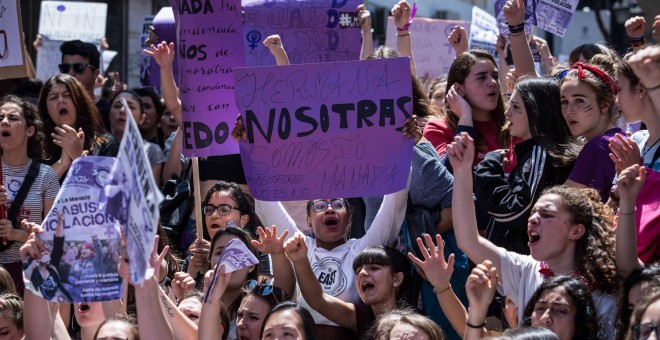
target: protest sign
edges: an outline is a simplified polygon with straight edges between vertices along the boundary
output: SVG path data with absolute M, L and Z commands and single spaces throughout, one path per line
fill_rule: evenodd
M 411 78 L 409 57 L 358 61 L 235 69 L 236 97 L 248 136 L 248 141 L 240 141 L 241 157 L 247 180 L 254 197 L 263 200 L 301 200 L 332 197 L 353 197 L 388 194 L 405 188 L 408 176 L 412 152 L 412 140 L 404 138 L 399 130 L 412 112 Z
M 163 7 L 156 15 L 153 20 L 154 32 L 158 38 L 158 42 L 175 43 L 175 49 L 178 48 L 177 34 L 177 30 L 173 11 L 171 7 Z M 154 61 L 152 61 L 150 55 L 150 69 L 149 76 L 151 86 L 160 87 L 160 66 Z M 179 85 L 179 59 L 178 54 L 176 52 L 172 66 L 175 83 Z
M 270 35 L 277 34 L 281 36 L 291 64 L 359 60 L 361 41 L 360 27 L 357 14 L 357 7 L 363 0 L 245 0 L 242 5 L 245 13 L 244 34 L 244 43 L 248 66 L 262 66 L 275 65 L 275 61 L 268 49 L 263 46 L 262 42 Z
M 470 23 L 466 21 L 442 20 L 416 17 L 413 25 L 414 33 L 410 36 L 416 71 L 418 77 L 426 77 L 430 79 L 434 79 L 447 75 L 448 71 L 456 56 L 454 50 L 448 42 L 446 38 L 451 32 L 454 27 L 459 26 L 463 27 L 469 37 L 469 29 Z M 386 46 L 397 50 L 397 32 L 393 17 L 388 18 L 386 37 Z
M 65 41 L 78 39 L 87 42 L 99 42 L 101 38 L 105 36 L 106 29 L 107 7 L 106 3 L 88 2 L 52 1 L 42 1 L 38 30 L 40 34 L 47 36 L 50 40 L 56 40 Z
M 76 39 L 93 44 L 99 48 L 101 39 L 105 36 L 107 12 L 107 4 L 103 3 L 56 1 L 42 1 L 39 22 L 39 33 L 42 37 L 42 45 L 37 54 L 37 79 L 44 81 L 54 75 L 59 74 L 58 64 L 63 60 L 59 47 L 63 42 Z
M 258 264 L 259 262 L 255 255 L 253 254 L 241 240 L 237 238 L 232 238 L 222 251 L 222 253 L 214 269 L 214 272 L 207 291 L 204 301 L 206 303 L 208 299 L 208 292 L 211 292 L 216 282 L 219 272 L 221 266 L 224 266 L 224 272 L 229 273 L 251 266 Z
M 242 42 L 241 7 L 240 0 L 209 0 L 193 2 L 191 5 L 188 0 L 170 0 L 176 20 L 178 32 L 178 44 L 176 48 L 179 58 L 180 92 L 183 124 L 182 128 L 184 154 L 188 156 L 212 156 L 238 153 L 238 145 L 230 136 L 231 131 L 229 123 L 234 123 L 237 109 L 234 99 L 234 88 L 232 71 L 234 67 L 246 65 Z
M 494 56 L 496 52 L 495 46 L 498 38 L 498 30 L 496 18 L 477 6 L 473 6 L 469 37 L 469 49 L 477 48 L 487 50 Z
M 104 188 L 110 178 L 110 173 L 115 162 L 114 158 L 90 156 L 77 158 L 73 163 L 56 198 L 53 206 L 42 225 L 45 232 L 39 235 L 48 249 L 40 259 L 28 260 L 24 268 L 24 275 L 27 289 L 49 301 L 58 302 L 76 302 L 103 301 L 117 299 L 121 296 L 121 278 L 116 274 L 121 242 L 119 231 L 114 218 L 101 204 L 105 199 Z M 62 213 L 63 220 L 62 227 L 63 232 L 59 237 L 56 233 L 58 226 L 58 213 Z
M 153 276 L 153 269 L 148 265 L 153 246 L 159 219 L 159 205 L 164 197 L 156 184 L 140 132 L 126 101 L 122 99 L 127 118 L 126 127 L 122 138 L 116 163 L 112 170 L 111 181 L 105 188 L 108 208 L 117 220 L 126 239 L 126 247 L 130 262 L 131 281 L 138 284 Z
M 0 79 L 14 78 L 18 78 L 27 76 L 27 70 L 25 61 L 26 57 L 23 42 L 23 35 L 20 8 L 20 3 L 16 0 L 0 0 Z
M 143 86 L 151 86 L 151 82 L 150 78 L 151 70 L 150 71 L 152 58 L 148 55 L 142 52 L 144 49 L 148 49 L 151 47 L 146 43 L 149 36 L 149 29 L 152 25 L 155 15 L 146 15 L 143 19 L 142 32 L 140 36 L 140 49 L 139 51 L 141 64 L 140 65 L 140 84 Z
M 531 2 L 539 2 L 534 11 L 538 27 L 550 33 L 563 37 L 570 24 L 572 17 L 576 10 L 579 0 L 527 0 Z

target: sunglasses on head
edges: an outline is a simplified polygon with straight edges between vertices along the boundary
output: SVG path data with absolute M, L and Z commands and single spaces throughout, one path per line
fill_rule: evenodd
M 92 71 L 96 69 L 96 67 L 90 64 L 78 63 L 74 63 L 72 64 L 59 64 L 58 66 L 61 73 L 69 73 L 69 71 L 73 68 L 74 72 L 78 74 L 82 73 L 85 69 L 85 68 L 89 67 Z
M 279 288 L 274 286 L 270 283 L 263 283 L 259 284 L 256 280 L 249 280 L 244 283 L 243 287 L 243 291 L 255 293 L 265 298 L 270 299 L 270 302 L 274 305 L 278 304 L 285 301 L 289 300 L 287 295 Z

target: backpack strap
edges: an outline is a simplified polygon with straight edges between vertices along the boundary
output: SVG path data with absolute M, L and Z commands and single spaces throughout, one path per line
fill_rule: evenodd
M 22 205 L 31 187 L 39 173 L 41 165 L 39 161 L 33 159 L 26 176 L 13 201 L 12 202 L 7 214 L 8 219 L 11 221 L 14 228 L 18 229 L 19 227 L 17 222 L 18 212 Z

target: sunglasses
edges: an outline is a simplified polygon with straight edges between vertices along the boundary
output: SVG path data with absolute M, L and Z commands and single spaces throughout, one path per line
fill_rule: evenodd
M 571 70 L 564 70 L 556 74 L 555 75 L 554 77 L 558 80 L 562 80 L 569 72 Z
M 222 216 L 226 216 L 230 214 L 232 210 L 236 210 L 240 212 L 241 210 L 240 208 L 232 206 L 228 204 L 220 204 L 219 206 L 215 206 L 210 204 L 207 204 L 203 209 L 203 213 L 207 216 L 211 216 L 216 211 Z
M 660 336 L 660 324 L 652 325 L 654 324 L 639 324 L 632 327 L 633 339 L 638 340 L 645 340 L 649 338 L 651 334 L 655 333 L 656 338 Z
M 247 292 L 255 293 L 265 298 L 269 299 L 272 305 L 275 305 L 285 301 L 289 300 L 288 296 L 279 288 L 272 285 L 272 283 L 263 283 L 259 284 L 256 280 L 247 280 L 243 286 L 243 290 Z
M 61 73 L 69 73 L 69 71 L 73 68 L 74 72 L 78 74 L 82 73 L 85 69 L 85 68 L 89 67 L 92 71 L 96 69 L 96 67 L 90 64 L 76 63 L 72 63 L 74 64 L 59 64 L 58 67 Z
M 319 200 L 313 201 L 308 204 L 308 208 L 313 207 L 315 212 L 322 212 L 326 211 L 331 206 L 333 210 L 338 211 L 345 209 L 345 203 L 343 199 L 332 199 L 334 200 L 327 201 L 323 200 Z

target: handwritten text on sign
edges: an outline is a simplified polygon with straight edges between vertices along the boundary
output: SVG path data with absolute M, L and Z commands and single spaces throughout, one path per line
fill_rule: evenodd
M 240 142 L 242 159 L 247 180 L 255 197 L 262 200 L 296 200 L 333 197 L 354 197 L 366 195 L 382 195 L 403 189 L 406 185 L 412 153 L 412 140 L 402 136 L 400 129 L 412 112 L 411 77 L 408 57 L 375 60 L 235 69 L 236 100 L 243 117 L 249 140 Z
M 230 127 L 227 122 L 234 122 L 237 110 L 233 97 L 234 89 L 232 71 L 234 67 L 246 65 L 242 40 L 241 7 L 240 0 L 170 0 L 177 25 L 179 41 L 175 45 L 179 59 L 180 90 L 183 116 L 184 152 L 187 156 L 208 156 L 238 153 L 238 146 L 230 136 Z
M 261 43 L 267 36 L 274 34 L 280 34 L 291 64 L 313 63 L 358 60 L 360 51 L 361 41 L 360 28 L 357 12 L 357 7 L 363 0 L 244 0 L 242 2 L 245 13 L 244 31 L 247 66 L 260 66 L 275 65 L 275 61 L 268 49 L 263 47 Z

